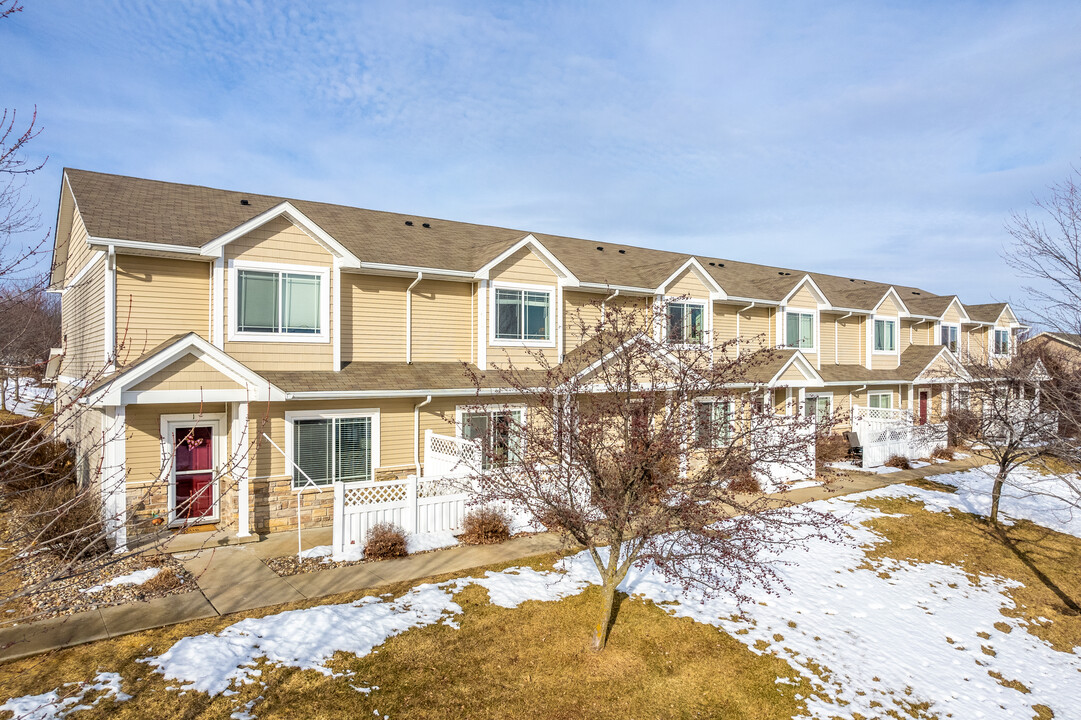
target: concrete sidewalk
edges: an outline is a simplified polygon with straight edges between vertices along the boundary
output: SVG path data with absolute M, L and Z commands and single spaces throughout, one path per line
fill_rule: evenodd
M 264 559 L 296 553 L 296 533 L 280 533 L 242 544 L 218 545 L 195 545 L 202 548 L 174 554 L 195 577 L 199 589 L 148 601 L 120 605 L 0 629 L 0 662 L 14 660 L 54 650 L 185 622 L 365 589 L 506 562 L 560 550 L 564 546 L 559 536 L 548 533 L 513 539 L 495 546 L 459 546 L 388 561 L 363 563 L 285 577 L 278 576 L 264 563 Z M 862 474 L 850 476 L 827 486 L 812 486 L 791 491 L 784 496 L 789 501 L 803 503 L 871 490 L 919 478 L 962 471 L 986 463 L 974 456 L 965 459 L 880 475 Z M 320 544 L 329 529 L 304 534 L 305 548 Z

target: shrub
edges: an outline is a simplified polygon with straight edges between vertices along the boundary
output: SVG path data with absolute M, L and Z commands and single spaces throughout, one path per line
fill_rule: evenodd
M 930 457 L 934 460 L 941 460 L 950 461 L 954 460 L 954 451 L 947 447 L 939 447 L 932 452 Z
M 843 435 L 836 433 L 828 432 L 817 434 L 816 439 L 816 471 L 822 472 L 828 463 L 845 461 L 848 455 L 849 446 Z
M 367 541 L 364 550 L 365 558 L 373 560 L 382 560 L 403 557 L 407 555 L 406 542 L 406 536 L 404 530 L 390 523 L 381 523 L 373 526 L 369 529 Z
M 908 459 L 899 455 L 892 455 L 884 464 L 885 466 L 905 470 L 909 470 L 911 466 Z
M 459 539 L 463 543 L 472 545 L 495 544 L 506 541 L 510 536 L 510 519 L 504 511 L 493 507 L 474 508 L 468 512 L 464 520 L 464 531 Z
M 93 491 L 79 492 L 73 483 L 59 483 L 22 493 L 14 499 L 14 514 L 18 531 L 23 537 L 18 540 L 28 549 L 39 548 L 66 558 L 79 555 L 92 556 L 108 551 L 97 497 Z
M 759 482 L 749 470 L 733 478 L 729 483 L 729 490 L 736 493 L 759 494 L 762 490 Z
M 75 476 L 74 454 L 66 443 L 49 438 L 38 423 L 21 418 L 17 420 L 0 424 L 0 465 L 4 466 L 6 471 L 3 480 L 3 499 L 10 500 L 15 495 L 39 488 L 51 486 L 55 484 L 73 481 Z
M 183 583 L 182 579 L 173 567 L 163 567 L 159 573 L 142 585 L 143 590 L 148 594 L 163 592 L 175 589 Z

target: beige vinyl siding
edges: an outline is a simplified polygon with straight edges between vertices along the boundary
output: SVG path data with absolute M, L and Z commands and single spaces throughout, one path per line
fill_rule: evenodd
M 65 351 L 60 373 L 67 377 L 91 379 L 105 364 L 105 295 L 106 259 L 99 259 L 94 265 L 76 284 L 63 294 L 61 304 L 62 333 Z
M 708 302 L 710 295 L 709 290 L 694 271 L 688 268 L 678 277 L 666 287 L 665 293 L 667 297 L 671 298 L 685 296 L 689 299 L 694 300 L 703 300 Z
M 88 233 L 80 213 L 76 210 L 73 215 L 71 235 L 69 240 L 65 279 L 69 281 L 84 267 L 96 250 L 88 244 Z
M 161 415 L 190 415 L 194 417 L 226 413 L 226 405 L 210 403 L 201 407 L 196 404 L 164 404 L 128 405 L 126 410 L 127 436 L 126 442 L 127 478 L 128 485 L 142 486 L 157 482 L 161 475 L 163 468 L 161 440 Z M 218 458 L 216 462 L 221 463 L 225 458 Z M 252 413 L 257 416 L 253 405 Z
M 942 322 L 952 324 L 959 324 L 961 321 L 961 316 L 957 301 L 953 300 L 942 317 Z
M 343 323 L 342 350 L 342 361 L 375 362 L 405 362 L 405 291 L 412 279 L 358 274 L 343 274 L 341 299 Z
M 488 306 L 486 315 L 489 327 L 483 330 L 485 339 L 488 343 L 487 356 L 488 363 L 503 366 L 511 364 L 517 367 L 536 367 L 538 362 L 535 356 L 540 353 L 553 365 L 558 362 L 555 338 L 559 328 L 554 316 L 558 311 L 557 277 L 544 261 L 528 248 L 522 248 L 493 269 L 487 297 Z M 525 347 L 513 344 L 513 341 L 502 341 L 508 344 L 492 344 L 491 338 L 495 320 L 493 299 L 497 283 L 519 283 L 542 286 L 550 288 L 553 318 L 551 347 Z
M 739 334 L 743 348 L 772 347 L 776 345 L 775 322 L 776 309 L 767 307 L 756 307 L 739 313 Z M 734 307 L 732 320 L 733 334 L 735 331 L 735 312 L 743 309 Z
M 602 315 L 602 301 L 606 308 L 619 308 L 629 313 L 632 309 L 644 310 L 650 306 L 653 299 L 641 296 L 630 296 L 620 295 L 604 302 L 611 293 L 593 293 L 569 290 L 564 290 L 564 314 L 565 352 L 569 352 L 587 340 L 600 326 Z
M 117 353 L 121 363 L 135 359 L 174 335 L 192 331 L 209 339 L 210 281 L 211 263 L 131 255 L 118 255 L 117 260 L 117 296 L 116 311 Z
M 900 315 L 900 309 L 899 308 L 893 299 L 892 295 L 887 295 L 875 310 L 875 314 L 879 316 L 892 317 Z
M 462 282 L 423 280 L 413 289 L 412 306 L 412 358 L 414 362 L 470 362 L 471 354 L 472 320 L 472 284 Z
M 898 336 L 899 346 L 899 350 L 903 353 L 910 345 L 917 344 L 926 344 L 920 342 L 920 333 L 918 332 L 917 321 L 907 318 L 901 320 L 900 325 L 900 331 Z
M 230 323 L 230 312 L 234 304 L 229 279 L 229 261 L 244 260 L 328 268 L 332 268 L 332 256 L 325 248 L 285 218 L 277 218 L 230 243 L 225 247 L 224 292 L 224 328 L 228 338 Z M 333 342 L 231 342 L 226 340 L 224 348 L 227 353 L 257 372 L 261 369 L 288 370 L 333 370 Z M 333 272 L 327 274 L 328 289 L 327 296 L 333 303 Z M 333 326 L 334 313 L 330 311 L 328 332 L 331 339 L 336 330 Z
M 836 331 L 836 354 L 823 355 L 823 363 L 831 363 L 853 365 L 858 365 L 862 363 L 863 359 L 862 349 L 865 339 L 862 333 L 862 323 L 861 316 L 851 316 L 846 318 L 842 316 L 833 316 L 831 327 L 827 332 L 832 335 L 835 327 Z M 831 337 L 830 344 L 834 343 Z
M 837 325 L 837 320 L 840 316 L 834 314 L 820 313 L 819 352 L 818 356 L 819 362 L 818 368 L 822 365 L 834 364 L 839 353 L 836 352 L 837 345 L 841 340 L 840 329 Z
M 966 362 L 987 363 L 989 356 L 989 351 L 993 346 L 993 329 L 985 326 L 964 327 L 961 336 L 961 348 Z
M 777 382 L 781 384 L 797 383 L 801 383 L 807 380 L 807 379 L 799 369 L 794 365 L 790 365 L 780 376 Z
M 240 385 L 196 356 L 188 354 L 142 381 L 133 387 L 133 391 L 210 389 L 239 389 Z

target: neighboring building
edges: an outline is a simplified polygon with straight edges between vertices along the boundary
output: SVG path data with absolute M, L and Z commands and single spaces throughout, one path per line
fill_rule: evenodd
M 530 348 L 558 363 L 580 343 L 569 319 L 578 311 L 600 317 L 596 302 L 650 304 L 657 298 L 687 296 L 665 327 L 681 341 L 762 337 L 784 348 L 784 361 L 770 382 L 777 412 L 847 412 L 854 406 L 909 409 L 920 423 L 938 418 L 959 363 L 988 363 L 1012 353 L 1020 323 L 1007 304 L 970 305 L 916 288 L 681 253 L 68 169 L 60 192 L 52 288 L 62 293 L 64 348 L 56 383 L 61 397 L 82 396 L 92 409 L 69 439 L 106 438 L 102 457 L 86 452 L 86 471 L 100 463 L 106 475 L 126 472 L 126 491 L 106 492 L 106 506 L 132 529 L 156 516 L 172 524 L 199 517 L 245 534 L 296 528 L 296 488 L 305 483 L 285 454 L 321 484 L 343 479 L 381 479 L 423 472 L 425 430 L 458 437 L 500 433 L 499 417 L 463 415 L 478 399 L 461 363 L 483 370 L 506 359 L 528 364 Z M 329 524 L 333 493 L 308 493 L 303 498 L 303 522 Z M 249 458 L 242 448 L 264 432 L 284 453 L 264 441 Z M 219 476 L 236 480 L 220 493 Z M 492 386 L 493 403 L 505 401 Z

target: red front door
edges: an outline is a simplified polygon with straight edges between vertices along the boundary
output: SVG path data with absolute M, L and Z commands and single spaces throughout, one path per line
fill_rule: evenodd
M 925 390 L 921 390 L 919 393 L 919 424 L 923 425 L 927 423 L 928 415 L 928 403 L 929 393 Z
M 174 460 L 175 494 L 174 515 L 177 520 L 195 520 L 214 517 L 214 480 L 213 429 L 208 426 L 174 428 Z

